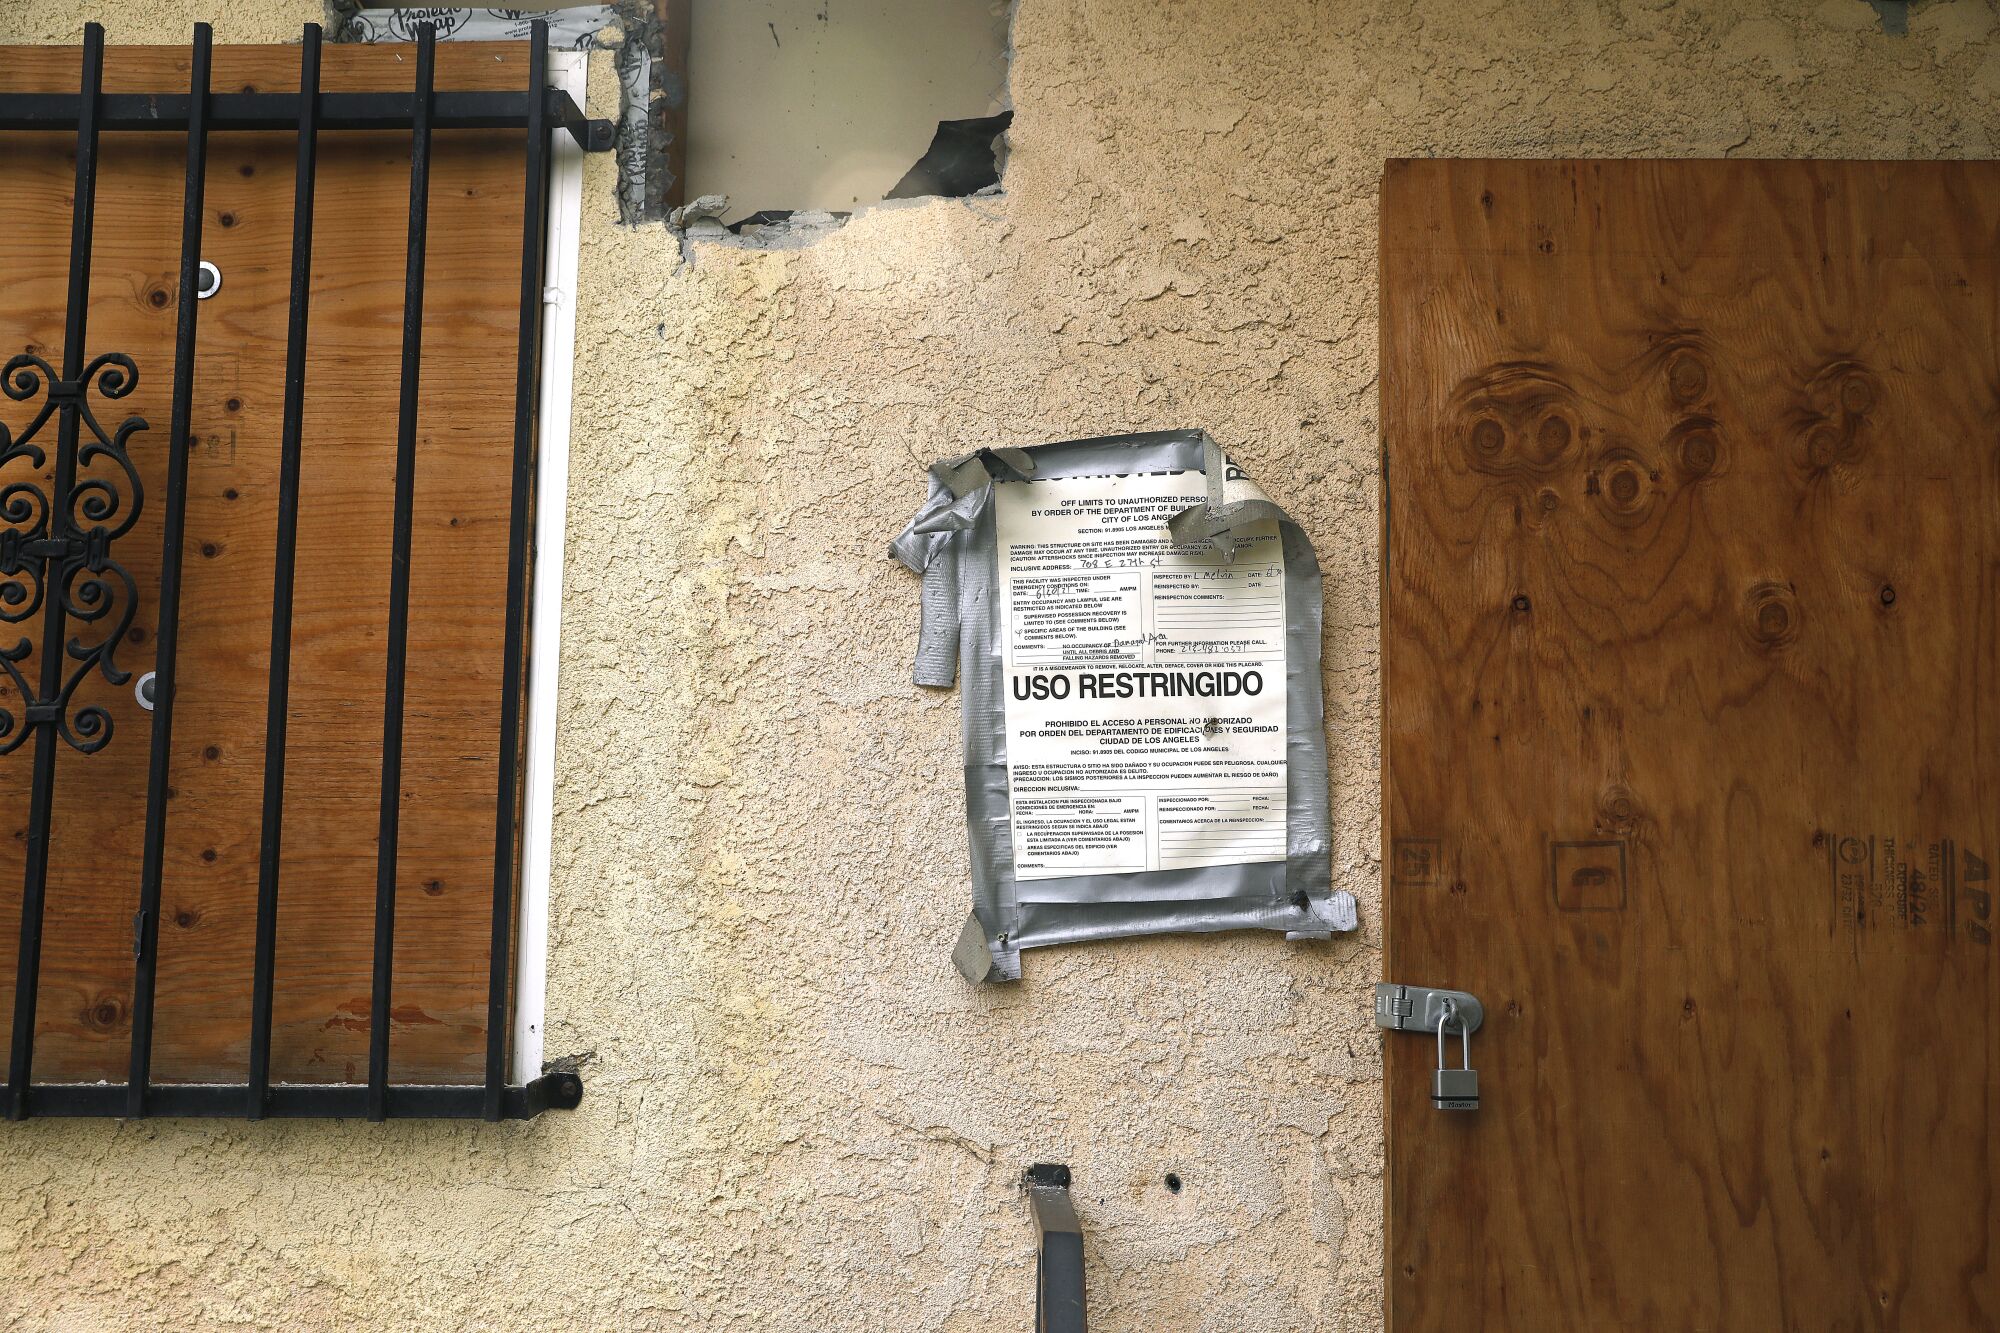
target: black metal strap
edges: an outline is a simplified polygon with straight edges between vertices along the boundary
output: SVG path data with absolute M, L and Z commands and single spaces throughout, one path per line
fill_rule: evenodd
M 369 1115 L 369 1088 L 356 1084 L 277 1084 L 270 1087 L 263 1115 L 274 1118 L 362 1118 Z M 241 1117 L 249 1091 L 246 1084 L 158 1084 L 147 1091 L 148 1118 L 202 1118 Z M 392 1085 L 387 1089 L 386 1114 L 393 1118 L 478 1119 L 485 1117 L 485 1091 L 479 1084 L 463 1085 Z M 39 1117 L 110 1117 L 123 1115 L 128 1095 L 126 1087 L 115 1084 L 43 1084 L 30 1087 L 24 1113 Z M 504 1092 L 501 1119 L 527 1119 L 551 1109 L 574 1109 L 582 1098 L 582 1080 L 573 1072 L 554 1072 Z
M 67 598 L 60 589 L 61 574 L 51 565 L 49 581 L 59 586 L 46 588 L 39 691 L 29 691 L 25 679 L 15 681 L 30 712 L 56 705 L 56 713 L 23 721 L 35 740 L 8 1079 L 8 1118 L 24 1118 L 32 1073 L 57 737 L 61 714 L 62 645 Z M 85 24 L 80 94 L 75 99 L 76 161 L 64 358 L 59 382 L 78 383 L 84 380 L 90 257 L 92 247 L 104 32 L 99 24 Z M 60 401 L 57 457 L 47 521 L 52 530 L 67 515 L 71 502 L 82 401 L 80 395 Z M 14 363 L 7 366 L 8 396 L 17 398 Z M 47 417 L 46 409 L 20 437 L 26 440 Z
M 251 1041 L 246 1115 L 260 1120 L 268 1108 L 282 838 L 299 497 L 316 170 L 322 32 L 318 25 L 308 24 L 302 42 L 292 258 L 288 320 L 286 381 L 282 415 L 263 795 L 260 828 L 259 887 L 255 939 Z
M 155 658 L 155 688 L 136 938 L 127 1115 L 144 1117 L 149 1079 L 157 969 L 157 946 L 169 788 L 192 403 L 207 152 L 207 116 L 212 47 L 212 29 L 204 23 L 195 26 L 193 49 L 175 350 Z
M 1086 1333 L 1086 1317 L 1083 1239 L 1070 1194 L 1071 1174 L 1066 1164 L 1041 1164 L 1029 1166 L 1022 1181 L 1038 1231 L 1039 1242 L 1036 1275 L 1036 1333 Z
M 520 91 L 448 91 L 435 93 L 429 116 L 433 130 L 525 128 L 538 114 L 570 135 L 584 152 L 610 151 L 615 138 L 612 121 L 588 119 L 565 91 L 546 90 L 538 102 Z M 414 123 L 418 98 L 407 92 L 320 93 L 320 128 L 327 130 L 408 130 Z M 209 98 L 209 127 L 212 131 L 291 130 L 299 124 L 301 95 L 297 93 L 238 93 L 218 93 Z M 104 94 L 98 101 L 100 131 L 186 131 L 192 102 L 182 93 L 138 94 Z M 73 93 L 0 93 L 0 131 L 72 129 L 79 122 L 81 99 Z
M 422 345 L 436 41 L 434 26 L 419 26 L 416 65 L 416 105 L 412 130 L 406 276 L 386 638 L 386 668 L 368 1084 L 368 1117 L 374 1121 L 386 1117 L 402 766 L 417 433 Z

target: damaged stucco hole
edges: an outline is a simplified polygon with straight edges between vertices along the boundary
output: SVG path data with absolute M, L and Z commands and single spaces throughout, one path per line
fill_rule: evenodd
M 1910 5 L 1909 0 L 1864 0 L 1875 13 L 1880 23 L 1882 32 L 1891 36 L 1907 36 Z
M 664 219 L 688 242 L 704 241 L 769 249 L 796 249 L 836 230 L 857 211 L 895 200 L 972 196 L 998 190 L 1011 114 L 1007 85 L 1013 0 L 930 0 L 917 21 L 903 0 L 861 0 L 836 7 L 825 0 L 684 0 L 675 8 L 638 0 L 541 10 L 476 7 L 380 8 L 366 0 L 327 0 L 337 41 L 408 42 L 420 23 L 434 26 L 441 40 L 520 40 L 534 19 L 548 19 L 553 50 L 609 49 L 621 89 L 616 137 L 620 218 L 628 225 Z
M 807 245 L 839 227 L 855 213 L 893 200 L 967 197 L 998 190 L 1011 114 L 1007 89 L 1011 4 L 1001 0 L 934 0 L 917 11 L 889 0 L 833 6 L 822 0 L 778 0 L 752 7 L 721 0 L 692 0 L 685 202 L 667 216 L 685 240 L 781 249 Z
M 929 149 L 882 198 L 889 200 L 928 198 L 960 198 L 997 192 L 1000 178 L 998 142 L 1012 121 L 1012 111 L 992 116 L 939 122 Z M 731 209 L 728 195 L 714 194 L 700 196 L 670 214 L 669 222 L 689 240 L 738 241 L 763 248 L 786 249 L 810 243 L 846 222 L 852 212 L 817 209 L 763 209 L 731 222 L 723 221 Z

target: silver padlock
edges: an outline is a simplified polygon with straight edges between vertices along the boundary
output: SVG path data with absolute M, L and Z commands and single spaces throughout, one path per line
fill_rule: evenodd
M 1478 1074 L 1469 1064 L 1469 1032 L 1465 1024 L 1459 1023 L 1456 1005 L 1446 1000 L 1437 1024 L 1438 1066 L 1433 1077 L 1432 1102 L 1437 1109 L 1466 1111 L 1477 1110 L 1479 1106 Z M 1445 1046 L 1445 1030 L 1455 1022 L 1458 1026 L 1462 1044 L 1462 1066 L 1456 1070 L 1446 1067 Z

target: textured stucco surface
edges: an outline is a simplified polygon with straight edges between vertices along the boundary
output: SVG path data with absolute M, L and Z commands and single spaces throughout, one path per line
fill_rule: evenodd
M 582 1109 L 517 1126 L 37 1123 L 0 1128 L 0 1327 L 79 1329 L 216 1325 L 949 1331 L 1028 1326 L 1032 1234 L 1014 1183 L 1025 1161 L 1069 1160 L 1088 1234 L 1094 1329 L 1150 1333 L 1366 1329 L 1379 1323 L 1383 1141 L 1368 988 L 1378 970 L 1374 196 L 1382 158 L 1407 154 L 1988 156 L 2000 117 L 2000 48 L 1985 0 L 1933 0 L 1893 39 L 1861 0 L 1311 3 L 1307 0 L 1022 0 L 1011 89 L 1019 113 L 1003 197 L 875 209 L 812 247 L 777 254 L 697 245 L 691 267 L 668 232 L 616 228 L 610 159 L 592 159 L 581 298 L 548 1051 L 590 1053 Z M 1210 428 L 1314 535 L 1327 573 L 1326 679 L 1339 881 L 1362 901 L 1361 938 L 1305 949 L 1262 937 L 1135 942 L 1029 955 L 1019 988 L 971 991 L 946 962 L 965 902 L 955 697 L 908 684 L 918 592 L 882 549 L 919 499 L 927 461 L 969 447 L 1187 424 Z M 216 18 L 220 40 L 288 40 L 319 7 L 299 0 L 5 0 L 0 41 L 70 41 L 95 16 L 121 41 L 182 40 L 195 17 Z

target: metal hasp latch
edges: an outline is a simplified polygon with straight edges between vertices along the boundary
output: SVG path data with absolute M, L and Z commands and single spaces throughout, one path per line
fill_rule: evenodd
M 1036 1333 L 1086 1333 L 1083 1243 L 1080 1226 L 1070 1195 L 1071 1174 L 1067 1165 L 1043 1163 L 1029 1166 L 1022 1179 L 1039 1235 L 1036 1283 Z
M 1380 982 L 1375 988 L 1375 1013 L 1377 1025 L 1385 1029 L 1435 1034 L 1438 1046 L 1438 1064 L 1432 1078 L 1432 1104 L 1440 1110 L 1478 1110 L 1479 1102 L 1477 1071 L 1469 1065 L 1469 1036 L 1483 1023 L 1483 1005 L 1469 992 Z M 1461 1045 L 1460 1068 L 1448 1068 L 1445 1049 L 1447 1032 L 1457 1032 Z

